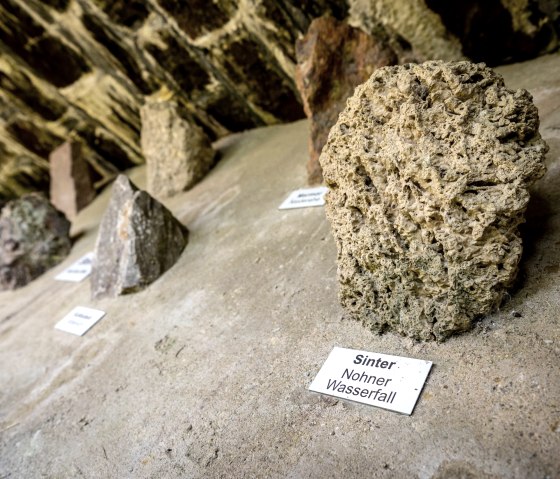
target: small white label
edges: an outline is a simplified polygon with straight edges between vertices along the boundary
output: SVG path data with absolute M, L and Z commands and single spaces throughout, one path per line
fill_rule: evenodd
M 63 281 L 76 282 L 80 282 L 91 274 L 94 253 L 90 252 L 85 255 L 76 262 L 56 276 L 54 280 Z
M 319 206 L 323 206 L 325 203 L 324 196 L 328 189 L 327 187 L 318 187 L 316 188 L 301 189 L 293 191 L 279 207 L 280 210 L 287 209 L 301 208 Z
M 309 388 L 312 391 L 362 403 L 409 415 L 411 415 L 433 363 L 428 361 L 350 349 L 335 347 L 330 354 Z
M 80 336 L 84 334 L 106 314 L 104 311 L 79 306 L 75 308 L 54 326 L 56 329 Z

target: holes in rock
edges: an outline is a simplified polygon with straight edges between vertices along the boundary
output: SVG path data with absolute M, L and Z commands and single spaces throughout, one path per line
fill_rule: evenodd
M 497 185 L 497 183 L 492 181 L 488 181 L 480 180 L 481 181 L 476 181 L 468 183 L 467 185 L 468 187 L 479 188 L 484 188 L 493 187 Z
M 355 231 L 359 230 L 364 223 L 364 217 L 363 213 L 359 208 L 352 206 L 349 207 L 351 218 L 351 224 L 354 231 Z
M 356 174 L 359 176 L 367 176 L 367 173 L 363 165 L 360 163 L 355 169 Z M 361 161 L 361 157 L 357 160 Z
M 514 131 L 510 131 L 506 133 L 498 136 L 497 138 L 500 143 L 504 143 L 519 139 L 518 133 Z
M 465 80 L 465 83 L 477 83 L 484 79 L 484 77 L 479 73 L 475 73 L 475 74 L 471 76 Z
M 413 186 L 415 187 L 420 191 L 424 192 L 425 190 L 419 183 L 413 180 L 410 180 Z

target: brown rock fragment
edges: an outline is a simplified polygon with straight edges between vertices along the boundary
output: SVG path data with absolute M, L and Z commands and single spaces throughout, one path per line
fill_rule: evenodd
M 432 61 L 424 64 L 382 68 L 357 89 L 332 129 L 320 159 L 329 191 L 326 198 L 326 207 L 338 248 L 338 271 L 341 303 L 358 319 L 375 331 L 390 329 L 418 339 L 443 339 L 454 333 L 469 329 L 476 317 L 489 313 L 497 307 L 516 276 L 522 249 L 518 226 L 522 222 L 529 197 L 528 187 L 545 173 L 543 158 L 548 148 L 538 132 L 538 112 L 526 90 L 511 91 L 506 88 L 502 78 L 483 64 Z
M 51 201 L 56 208 L 64 213 L 68 219 L 72 220 L 77 214 L 82 209 L 90 203 L 95 197 L 95 191 L 89 165 L 82 156 L 81 145 L 76 142 L 65 142 L 51 153 L 49 158 L 50 164 L 50 197 Z
M 205 176 L 212 166 L 215 154 L 208 138 L 201 128 L 196 125 L 180 107 L 177 103 L 170 101 L 152 101 L 146 103 L 141 111 L 142 126 L 141 143 L 147 166 L 147 191 L 156 198 L 166 198 L 192 187 Z
M 329 16 L 324 16 L 312 21 L 307 34 L 296 43 L 297 66 L 296 71 L 296 83 L 303 99 L 305 112 L 311 120 L 311 129 L 309 145 L 310 158 L 307 165 L 309 184 L 315 184 L 323 181 L 319 158 L 322 149 L 327 140 L 330 129 L 335 123 L 347 100 L 357 86 L 369 78 L 375 69 L 384 66 L 396 64 L 398 60 L 396 53 L 383 39 L 371 36 Z

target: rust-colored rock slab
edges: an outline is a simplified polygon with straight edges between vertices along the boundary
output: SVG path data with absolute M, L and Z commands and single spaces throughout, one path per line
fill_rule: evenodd
M 81 145 L 76 142 L 65 142 L 51 153 L 49 158 L 50 166 L 50 199 L 54 206 L 65 214 L 68 219 L 72 220 L 80 210 L 87 206 L 95 197 L 95 190 L 90 168 L 88 164 L 83 157 Z
M 384 39 L 369 35 L 329 16 L 325 16 L 312 21 L 307 34 L 296 43 L 297 66 L 296 73 L 296 83 L 301 94 L 306 114 L 311 120 L 309 148 L 310 157 L 307 166 L 309 184 L 316 184 L 322 182 L 322 175 L 319 159 L 322 149 L 327 140 L 328 134 L 355 88 L 369 78 L 376 68 L 398 63 L 397 54 Z

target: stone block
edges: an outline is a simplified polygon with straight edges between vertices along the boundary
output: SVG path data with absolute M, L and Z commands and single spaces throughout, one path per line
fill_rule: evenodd
M 215 154 L 208 138 L 202 129 L 196 125 L 180 107 L 177 103 L 170 101 L 150 101 L 145 104 L 141 111 L 142 128 L 141 137 L 142 150 L 146 159 L 147 177 L 147 191 L 153 196 L 160 199 L 172 196 L 193 186 L 205 176 L 212 166 Z
M 529 186 L 545 173 L 544 158 L 547 148 L 538 131 L 538 112 L 528 91 L 508 91 L 501 77 L 483 64 L 433 61 L 418 65 L 411 64 L 378 69 L 367 82 L 357 88 L 332 130 L 320 159 L 329 191 L 326 197 L 326 209 L 338 247 L 338 272 L 341 302 L 351 315 L 375 331 L 391 330 L 422 340 L 443 339 L 457 332 L 468 330 L 475 319 L 496 309 L 516 277 L 522 250 L 522 241 L 518 230 L 529 200 Z
M 87 162 L 83 157 L 81 146 L 78 142 L 65 142 L 51 153 L 49 158 L 50 162 L 50 199 L 54 206 L 65 214 L 68 219 L 73 220 L 78 212 L 89 204 L 95 197 L 95 191 L 92 178 L 92 173 Z
M 309 160 L 307 166 L 309 184 L 321 183 L 323 178 L 319 161 L 320 152 L 327 140 L 328 134 L 355 88 L 369 78 L 376 68 L 395 64 L 399 61 L 396 53 L 384 39 L 369 35 L 329 16 L 324 16 L 312 21 L 307 34 L 296 42 L 297 67 L 296 72 L 296 82 L 302 98 L 306 114 L 310 120 Z
M 187 243 L 189 231 L 174 217 L 170 211 L 144 191 L 140 190 L 124 175 L 119 175 L 114 183 L 110 203 L 102 219 L 95 249 L 95 256 L 91 278 L 92 296 L 96 298 L 121 295 L 142 290 L 158 278 L 174 264 L 181 254 Z

